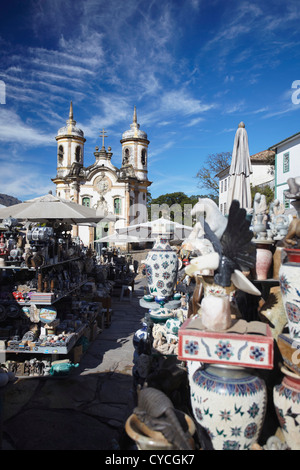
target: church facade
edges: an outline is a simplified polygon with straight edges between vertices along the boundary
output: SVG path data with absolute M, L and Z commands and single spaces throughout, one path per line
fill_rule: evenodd
M 59 129 L 56 137 L 57 145 L 57 176 L 51 180 L 56 184 L 56 194 L 60 197 L 87 206 L 98 209 L 100 213 L 118 219 L 116 222 L 102 221 L 98 223 L 96 228 L 85 226 L 74 227 L 73 236 L 79 236 L 85 246 L 93 246 L 94 241 L 106 235 L 113 233 L 115 228 L 124 228 L 132 223 L 136 223 L 137 211 L 139 215 L 139 222 L 146 220 L 147 191 L 151 183 L 148 179 L 148 149 L 149 141 L 146 133 L 140 129 L 137 119 L 136 107 L 134 108 L 133 119 L 130 129 L 124 132 L 120 141 L 122 148 L 122 164 L 120 169 L 111 163 L 112 154 L 111 147 L 105 148 L 104 141 L 106 134 L 104 128 L 100 134 L 102 138 L 102 148 L 96 147 L 94 154 L 95 160 L 93 164 L 87 167 L 84 166 L 84 144 L 86 140 L 83 131 L 76 126 L 76 122 L 73 117 L 73 106 L 71 101 L 69 116 L 65 126 Z

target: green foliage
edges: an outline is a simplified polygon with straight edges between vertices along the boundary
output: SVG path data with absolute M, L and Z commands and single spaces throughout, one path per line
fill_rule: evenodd
M 174 192 L 165 194 L 153 199 L 150 194 L 150 192 L 147 201 L 148 213 L 149 221 L 154 212 L 157 217 L 171 218 L 170 220 L 174 221 L 179 221 L 183 217 L 188 217 L 190 213 L 191 208 L 198 202 L 198 197 L 205 197 L 196 195 L 188 196 L 182 192 Z M 159 213 L 156 213 L 156 209 L 159 209 Z
M 254 197 L 256 193 L 259 193 L 266 196 L 266 202 L 268 206 L 269 206 L 272 201 L 273 201 L 275 196 L 274 189 L 267 185 L 261 186 L 254 186 L 254 188 L 251 184 L 251 188 L 252 206 L 253 204 Z

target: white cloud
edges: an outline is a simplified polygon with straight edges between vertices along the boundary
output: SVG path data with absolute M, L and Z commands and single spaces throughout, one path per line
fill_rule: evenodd
M 184 90 L 173 90 L 168 92 L 164 93 L 161 100 L 161 106 L 162 110 L 170 113 L 174 112 L 177 113 L 181 113 L 184 115 L 189 115 L 206 112 L 214 106 L 211 104 L 202 104 L 201 100 L 193 98 L 189 93 Z
M 0 141 L 8 143 L 22 143 L 27 146 L 53 145 L 53 135 L 48 135 L 40 131 L 39 127 L 34 127 L 22 121 L 22 119 L 18 116 L 16 112 L 5 107 L 1 107 L 0 112 Z
M 40 196 L 49 192 L 49 190 L 55 190 L 55 187 L 48 175 L 41 173 L 40 169 L 32 165 L 22 165 L 22 171 L 20 171 L 20 167 L 17 163 L 11 162 L 6 162 L 6 164 L 2 166 L 0 178 L 1 180 L 1 193 L 11 195 L 13 195 L 21 200 L 25 200 L 27 197 Z

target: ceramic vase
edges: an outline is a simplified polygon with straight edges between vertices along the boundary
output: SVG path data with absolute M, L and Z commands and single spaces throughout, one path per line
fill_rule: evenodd
M 144 322 L 142 323 L 142 327 L 136 331 L 133 337 L 133 344 L 135 349 L 138 349 L 141 341 L 146 341 L 147 339 L 148 334 L 147 331 L 147 324 L 148 323 Z
M 214 365 L 208 365 L 204 369 L 198 368 L 190 378 L 190 385 L 191 401 L 194 417 L 200 425 L 206 429 L 211 439 L 212 445 L 215 450 L 247 450 L 258 440 L 265 416 L 267 399 L 266 387 L 264 381 L 243 368 Z
M 256 253 L 256 279 L 259 280 L 266 280 L 268 277 L 268 273 L 271 266 L 273 257 L 272 253 L 269 249 L 263 248 L 257 248 Z
M 273 399 L 277 416 L 287 445 L 292 450 L 300 450 L 300 376 L 294 373 L 283 367 L 282 370 L 285 375 L 281 383 L 273 388 Z
M 159 236 L 156 241 L 151 251 L 149 252 L 145 262 L 146 268 L 146 275 L 149 292 L 153 295 L 162 299 L 167 299 L 173 296 L 177 278 L 178 266 L 178 259 L 176 253 L 172 250 L 167 237 Z
M 283 261 L 279 271 L 279 279 L 283 303 L 287 317 L 290 336 L 294 340 L 300 342 L 300 249 L 294 249 L 283 249 L 287 256 Z

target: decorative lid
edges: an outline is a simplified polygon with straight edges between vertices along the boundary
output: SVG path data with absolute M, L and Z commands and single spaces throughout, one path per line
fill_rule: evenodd
M 131 129 L 124 132 L 122 136 L 122 140 L 129 140 L 133 138 L 142 139 L 148 140 L 147 139 L 147 135 L 145 131 L 140 130 L 140 126 L 137 122 L 137 119 L 136 106 L 134 106 L 133 123 L 130 125 Z
M 84 137 L 84 132 L 76 126 L 76 122 L 73 118 L 73 109 L 72 100 L 70 104 L 69 118 L 66 122 L 67 124 L 68 125 L 63 127 L 58 130 L 57 136 L 70 135 L 78 136 L 80 137 Z

